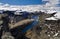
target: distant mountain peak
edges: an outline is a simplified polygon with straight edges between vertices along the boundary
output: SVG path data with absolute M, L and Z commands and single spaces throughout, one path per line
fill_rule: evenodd
M 20 5 L 22 6 L 16 5 L 12 5 L 6 4 L 4 5 L 0 5 L 0 10 L 7 10 L 14 11 L 19 10 L 31 12 L 40 11 L 40 5 Z

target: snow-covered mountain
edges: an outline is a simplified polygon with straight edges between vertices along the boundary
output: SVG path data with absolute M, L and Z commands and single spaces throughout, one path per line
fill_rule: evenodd
M 57 11 L 60 9 L 60 7 L 51 6 L 43 5 L 14 5 L 4 4 L 0 4 L 0 10 L 5 10 L 14 11 L 18 10 L 22 11 L 33 12 L 37 11 L 37 12 L 41 11 L 44 12 L 49 13 L 53 11 L 54 11 L 54 8 L 56 12 Z
M 60 12 L 58 12 L 53 16 L 45 19 L 48 20 L 60 20 Z
M 57 19 L 59 18 L 60 20 L 60 12 L 58 11 L 60 7 L 48 7 L 50 6 L 46 7 L 45 5 L 20 5 L 22 6 L 18 5 L 14 5 L 4 4 L 5 5 L 0 5 L 0 12 L 2 12 L 2 10 L 5 11 L 9 10 L 10 11 L 20 11 L 18 12 L 22 11 L 33 12 L 37 12 L 35 11 L 40 12 L 38 11 L 44 12 L 48 14 L 51 14 L 57 12 L 54 16 L 54 17 L 47 18 L 47 20 L 58 18 Z M 55 9 L 55 10 L 54 11 L 54 9 Z
M 14 11 L 18 10 L 23 11 L 33 12 L 38 11 L 39 12 L 40 11 L 40 7 L 42 6 L 38 5 L 27 5 L 23 6 L 25 5 L 18 6 L 20 5 L 10 5 L 6 4 L 4 5 L 0 5 L 0 10 L 5 10 Z

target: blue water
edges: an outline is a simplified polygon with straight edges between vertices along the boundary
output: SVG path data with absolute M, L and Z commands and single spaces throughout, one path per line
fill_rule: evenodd
M 32 19 L 35 19 L 32 23 L 25 28 L 24 27 L 24 31 L 23 29 L 22 32 L 26 32 L 28 30 L 32 28 L 36 25 L 38 24 L 38 20 L 37 22 L 39 16 L 32 16 Z

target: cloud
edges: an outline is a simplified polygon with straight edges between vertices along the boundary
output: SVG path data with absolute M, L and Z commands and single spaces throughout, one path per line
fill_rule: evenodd
M 9 4 L 4 4 L 4 6 L 9 6 Z
M 48 1 L 52 4 L 59 4 L 59 0 L 50 0 Z
M 45 5 L 44 3 L 44 7 L 43 7 L 45 11 L 48 10 L 53 10 L 60 11 L 60 7 L 59 6 L 57 7 L 58 4 L 60 4 L 60 0 L 41 0 L 44 1 L 48 1 Z
M 49 2 L 46 3 L 47 7 L 49 4 L 51 6 L 55 6 L 60 3 L 59 0 L 44 0 Z M 48 5 L 47 5 L 47 4 L 48 4 Z
M 0 3 L 1 6 L 3 3 Z
M 22 6 L 18 5 L 14 5 L 4 4 L 2 5 L 0 5 L 0 10 L 19 10 L 31 12 L 40 11 L 40 7 L 43 7 L 40 5 L 20 5 Z
M 50 1 L 48 0 L 41 0 L 44 1 Z

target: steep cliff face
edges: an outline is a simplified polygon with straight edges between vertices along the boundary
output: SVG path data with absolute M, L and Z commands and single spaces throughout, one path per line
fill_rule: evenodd
M 40 14 L 40 16 L 39 23 L 32 29 L 27 31 L 26 35 L 28 38 L 35 39 L 59 39 L 60 35 L 60 21 L 59 20 L 55 21 L 56 20 L 49 20 L 51 21 L 47 20 L 48 21 L 45 20 L 46 18 L 51 16 L 51 15 L 44 13 L 42 14 Z M 37 30 L 37 28 L 38 28 L 38 29 Z

